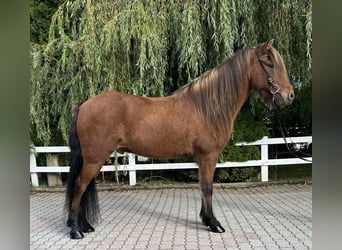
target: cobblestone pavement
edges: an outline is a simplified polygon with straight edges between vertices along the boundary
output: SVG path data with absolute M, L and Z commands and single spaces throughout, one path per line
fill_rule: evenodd
M 197 188 L 179 189 L 157 189 L 118 191 L 100 191 L 99 196 L 102 221 L 95 227 L 95 232 L 87 234 L 82 240 L 69 240 L 69 228 L 65 227 L 64 209 L 64 193 L 32 192 L 30 198 L 30 249 L 152 249 L 263 249 L 312 249 L 312 186 L 303 184 L 289 185 L 283 184 L 233 189 L 229 188 L 215 188 L 213 199 L 214 213 L 225 229 L 226 233 L 218 234 L 209 232 L 201 223 L 199 216 L 201 201 L 200 192 Z

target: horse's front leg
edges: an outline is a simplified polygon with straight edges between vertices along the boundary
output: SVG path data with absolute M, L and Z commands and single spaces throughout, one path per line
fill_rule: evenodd
M 199 166 L 199 171 L 200 183 L 202 194 L 202 205 L 200 213 L 200 217 L 202 218 L 203 224 L 209 227 L 212 232 L 221 233 L 225 232 L 225 230 L 218 221 L 215 217 L 213 213 L 212 203 L 213 185 L 213 179 L 218 158 L 218 154 L 211 154 L 207 155 L 201 155 L 197 157 L 198 162 Z

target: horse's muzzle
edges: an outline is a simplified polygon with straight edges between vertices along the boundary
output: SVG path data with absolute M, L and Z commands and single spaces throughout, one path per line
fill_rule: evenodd
M 292 90 L 289 92 L 278 92 L 278 94 L 274 95 L 273 100 L 276 104 L 276 105 L 280 106 L 284 106 L 291 105 L 293 103 L 295 96 L 294 91 Z

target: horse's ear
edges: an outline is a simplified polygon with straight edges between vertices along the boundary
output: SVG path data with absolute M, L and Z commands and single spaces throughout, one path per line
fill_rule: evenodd
M 274 38 L 273 38 L 269 40 L 263 44 L 262 48 L 262 52 L 263 54 L 267 52 L 272 47 L 274 40 Z

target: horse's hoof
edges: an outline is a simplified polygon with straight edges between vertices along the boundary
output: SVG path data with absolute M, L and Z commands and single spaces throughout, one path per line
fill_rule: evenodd
M 86 220 L 82 220 L 84 221 L 81 221 L 80 226 L 80 230 L 81 228 L 82 232 L 87 233 L 94 232 L 95 230 L 93 226 Z
M 82 232 L 78 230 L 74 231 L 71 231 L 70 234 L 71 239 L 82 239 L 84 236 Z
M 93 227 L 90 225 L 88 225 L 87 228 L 81 230 L 85 233 L 95 232 L 93 231 L 95 231 L 94 227 Z
M 214 226 L 209 226 L 210 231 L 214 232 L 215 233 L 221 233 L 225 232 L 225 229 L 220 225 L 216 225 Z

